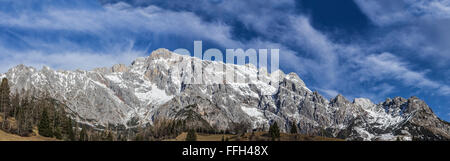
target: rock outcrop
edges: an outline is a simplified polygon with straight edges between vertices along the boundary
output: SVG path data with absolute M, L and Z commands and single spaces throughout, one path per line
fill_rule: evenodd
M 423 101 L 415 97 L 407 99 L 398 97 L 376 104 L 365 98 L 358 98 L 351 102 L 341 95 L 329 100 L 325 99 L 319 93 L 309 90 L 297 74 L 293 73 L 285 74 L 281 71 L 277 71 L 280 82 L 272 81 L 272 75 L 251 65 L 242 66 L 211 61 L 205 61 L 192 57 L 179 55 L 164 49 L 160 49 L 153 52 L 149 57 L 136 59 L 130 66 L 116 65 L 110 68 L 98 68 L 91 71 L 56 71 L 46 67 L 40 70 L 22 65 L 14 67 L 0 77 L 7 77 L 10 81 L 12 91 L 47 91 L 54 99 L 64 102 L 77 121 L 99 127 L 110 125 L 129 127 L 141 126 L 154 121 L 159 118 L 176 119 L 183 119 L 187 108 L 203 121 L 192 123 L 203 125 L 207 123 L 209 127 L 224 130 L 229 129 L 239 124 L 251 130 L 268 130 L 270 123 L 276 121 L 284 132 L 291 128 L 292 122 L 296 122 L 300 132 L 306 134 L 345 138 L 351 140 L 450 140 L 450 127 L 448 123 L 439 119 Z M 213 79 L 220 73 L 210 69 L 215 67 L 234 68 L 238 77 L 244 77 L 264 73 L 259 79 L 252 79 L 244 83 L 215 83 Z M 202 68 L 201 83 L 197 84 L 187 83 L 199 78 L 196 68 Z

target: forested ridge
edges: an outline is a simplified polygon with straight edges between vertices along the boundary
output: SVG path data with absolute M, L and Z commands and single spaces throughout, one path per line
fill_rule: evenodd
M 44 91 L 26 91 L 26 90 L 11 92 L 7 77 L 3 78 L 0 87 L 0 127 L 2 131 L 24 137 L 36 136 L 37 135 L 67 141 L 153 141 L 173 139 L 184 132 L 188 133 L 187 141 L 196 141 L 196 133 L 222 135 L 229 134 L 234 134 L 238 136 L 244 135 L 249 125 L 243 124 L 235 124 L 227 130 L 217 130 L 209 125 L 205 125 L 205 120 L 203 120 L 191 112 L 186 112 L 182 115 L 187 115 L 185 119 L 172 120 L 168 119 L 161 119 L 155 120 L 153 125 L 140 125 L 130 128 L 126 128 L 122 126 L 95 127 L 77 122 L 71 118 L 71 114 L 65 111 L 69 109 L 62 103 L 52 98 L 48 92 Z M 271 129 L 267 134 L 274 140 L 280 137 L 279 127 L 275 124 L 269 128 Z M 296 128 L 292 133 L 297 133 Z M 189 110 L 190 106 L 184 108 Z

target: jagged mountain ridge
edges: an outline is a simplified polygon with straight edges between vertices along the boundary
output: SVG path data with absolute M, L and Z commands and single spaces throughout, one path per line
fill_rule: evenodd
M 22 65 L 14 67 L 0 77 L 7 77 L 11 85 L 11 91 L 31 90 L 36 91 L 48 91 L 53 98 L 64 103 L 74 115 L 77 121 L 95 126 L 104 126 L 108 124 L 131 127 L 148 123 L 152 124 L 155 119 L 162 118 L 169 118 L 176 119 L 184 107 L 196 107 L 191 109 L 197 113 L 213 127 L 219 129 L 227 129 L 237 124 L 246 124 L 251 129 L 267 130 L 271 121 L 276 121 L 284 131 L 289 131 L 292 121 L 298 123 L 300 133 L 346 138 L 352 140 L 393 140 L 399 138 L 405 140 L 419 139 L 426 140 L 448 140 L 450 136 L 450 128 L 448 123 L 439 119 L 423 101 L 415 97 L 407 99 L 398 97 L 376 104 L 365 98 L 358 98 L 351 102 L 341 95 L 328 101 L 317 92 L 313 92 L 307 88 L 305 84 L 295 73 L 285 74 L 281 71 L 277 71 L 281 80 L 277 88 L 264 81 L 254 80 L 248 83 L 222 84 L 185 84 L 187 80 L 192 78 L 194 63 L 216 66 L 220 65 L 235 68 L 240 77 L 250 73 L 264 72 L 268 76 L 263 78 L 270 80 L 270 74 L 251 65 L 242 66 L 201 60 L 197 58 L 179 55 L 164 49 L 160 49 L 153 52 L 149 57 L 136 59 L 130 66 L 122 65 L 116 65 L 110 68 L 98 68 L 91 71 L 78 70 L 74 71 L 56 71 L 46 67 L 40 70 Z M 204 67 L 205 81 L 216 73 Z M 177 71 L 178 75 L 170 74 Z

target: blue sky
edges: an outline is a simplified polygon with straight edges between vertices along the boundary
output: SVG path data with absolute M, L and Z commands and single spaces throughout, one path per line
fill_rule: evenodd
M 445 120 L 450 121 L 450 29 L 450 0 L 337 0 L 246 0 L 190 0 L 151 0 L 28 0 L 24 1 L 10 0 L 0 0 L 0 72 L 4 72 L 19 63 L 39 67 L 45 65 L 58 69 L 89 69 L 121 63 L 128 64 L 137 57 L 147 55 L 153 50 L 159 48 L 167 48 L 171 50 L 182 48 L 193 49 L 193 40 L 202 40 L 204 49 L 215 47 L 223 50 L 227 48 L 280 48 L 280 66 L 286 72 L 296 72 L 306 82 L 307 86 L 329 98 L 341 93 L 351 100 L 356 97 L 367 97 L 377 103 L 389 97 L 400 96 L 404 97 L 417 96 L 425 100 L 437 115 Z

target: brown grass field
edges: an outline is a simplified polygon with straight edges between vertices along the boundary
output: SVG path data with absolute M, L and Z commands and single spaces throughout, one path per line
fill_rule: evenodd
M 33 132 L 32 136 L 28 137 L 24 137 L 17 135 L 8 133 L 4 131 L 0 130 L 0 141 L 57 141 L 57 139 L 53 138 L 44 137 L 39 135 L 37 131 L 37 130 L 36 126 L 33 130 Z M 8 118 L 8 119 L 11 123 L 13 126 L 17 126 L 14 118 Z M 0 123 L 3 122 L 3 113 L 0 113 Z
M 271 139 L 267 134 L 267 132 L 255 132 L 253 133 L 247 133 L 243 135 L 220 134 L 198 134 L 197 132 L 197 141 L 222 141 L 222 137 L 226 138 L 230 141 L 271 141 Z M 277 141 L 343 141 L 345 140 L 334 138 L 330 138 L 318 136 L 313 136 L 298 134 L 293 134 L 281 133 L 280 139 L 277 139 Z M 164 141 L 184 141 L 186 137 L 187 133 L 184 132 L 178 136 L 174 139 L 168 139 Z
M 243 135 L 221 134 L 197 134 L 197 141 L 222 141 L 222 138 L 228 138 L 228 141 L 271 141 L 271 139 L 266 132 L 256 132 L 254 133 L 247 133 Z M 317 136 L 311 136 L 299 134 L 291 134 L 281 133 L 281 137 L 278 141 L 343 141 L 345 140 L 333 138 L 329 138 Z M 37 136 L 23 137 L 13 134 L 7 133 L 0 130 L 0 141 L 58 141 L 57 139 L 40 136 L 35 134 Z M 183 133 L 173 139 L 167 139 L 163 141 L 185 141 L 187 133 L 183 132 Z
M 247 133 L 239 135 L 227 134 L 209 134 L 197 133 L 197 141 L 222 141 L 222 138 L 229 141 L 272 141 L 271 137 L 269 136 L 267 132 L 254 132 L 250 133 Z M 0 141 L 59 141 L 55 138 L 50 138 L 41 136 L 38 134 L 37 127 L 34 127 L 32 136 L 28 137 L 23 137 L 18 135 L 7 133 L 1 130 L 0 131 Z M 281 137 L 275 141 L 345 141 L 341 139 L 323 137 L 319 136 L 312 136 L 299 134 L 280 133 Z M 183 132 L 174 139 L 167 139 L 163 141 L 185 141 L 187 133 Z M 15 120 L 16 119 L 12 118 L 7 119 L 15 125 Z M 0 117 L 0 123 L 4 120 Z M 2 115 L 0 112 L 0 116 L 3 116 Z
M 0 130 L 0 141 L 56 141 L 58 140 L 54 138 L 50 138 L 37 135 L 38 136 L 23 137 L 16 135 L 8 133 L 5 132 Z

